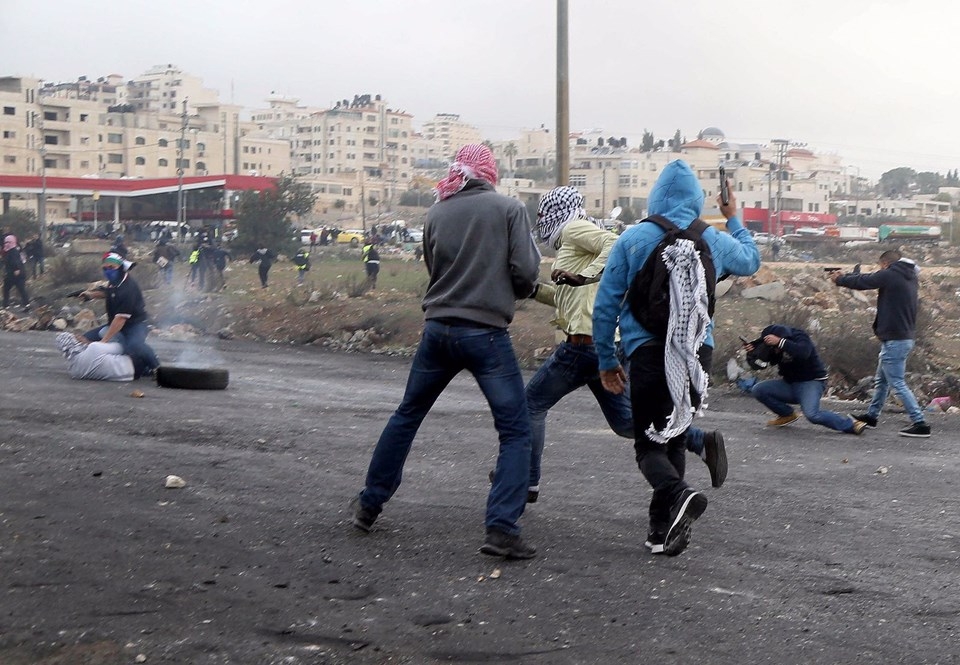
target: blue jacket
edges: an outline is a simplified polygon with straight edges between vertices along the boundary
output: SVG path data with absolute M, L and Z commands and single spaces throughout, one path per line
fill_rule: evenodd
M 780 375 L 786 383 L 794 383 L 827 379 L 827 372 L 812 340 L 804 330 L 776 324 L 765 327 L 761 333 L 761 339 L 769 334 L 776 335 L 783 340 L 779 349 L 774 355 L 774 360 L 773 364 L 777 364 Z
M 619 364 L 614 349 L 614 335 L 619 324 L 622 346 L 628 358 L 638 347 L 656 338 L 635 320 L 624 298 L 634 277 L 663 236 L 663 231 L 654 223 L 643 223 L 628 228 L 619 238 L 610 253 L 600 284 L 593 311 L 593 335 L 602 370 L 615 369 Z M 665 166 L 651 192 L 648 205 L 648 215 L 662 215 L 679 227 L 686 228 L 701 215 L 704 197 L 700 182 L 687 164 L 680 159 Z M 702 236 L 710 246 L 717 275 L 751 275 L 760 268 L 760 255 L 751 235 L 735 215 L 727 221 L 728 234 L 709 227 Z M 704 344 L 713 347 L 712 321 Z

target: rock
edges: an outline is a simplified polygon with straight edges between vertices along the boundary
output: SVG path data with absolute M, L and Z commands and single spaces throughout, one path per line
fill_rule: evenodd
M 136 389 L 131 392 L 130 396 L 134 398 L 143 398 L 145 394 L 142 390 Z
M 145 654 L 139 654 L 135 657 L 134 662 L 137 663 L 144 663 L 148 660 Z
M 174 475 L 168 475 L 165 480 L 165 488 L 170 489 L 179 489 L 185 487 L 186 483 L 184 479 L 178 476 Z
M 221 339 L 229 340 L 234 338 L 234 333 L 229 327 L 225 327 L 218 331 L 217 336 Z
M 719 298 L 723 296 L 729 292 L 733 286 L 734 280 L 727 279 L 716 283 L 715 291 L 715 297 Z
M 52 325 L 56 330 L 62 331 L 66 329 L 68 325 L 67 319 L 62 318 L 57 318 L 53 320 Z
M 786 289 L 783 282 L 772 282 L 744 289 L 741 295 L 745 298 L 758 298 L 766 300 L 775 301 L 783 300 L 786 295 Z
M 73 318 L 73 325 L 75 329 L 84 332 L 91 329 L 96 326 L 97 318 L 93 311 L 85 308 L 76 313 Z

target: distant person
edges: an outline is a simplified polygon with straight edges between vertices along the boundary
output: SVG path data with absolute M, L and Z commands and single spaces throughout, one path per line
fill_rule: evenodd
M 693 243 L 671 245 L 678 268 L 670 274 L 670 298 L 669 321 L 666 334 L 654 333 L 639 323 L 626 297 L 632 283 L 666 232 L 654 221 L 645 220 L 626 229 L 611 250 L 594 304 L 593 333 L 604 388 L 618 395 L 628 388 L 627 375 L 617 356 L 615 338 L 619 326 L 622 347 L 629 361 L 629 383 L 635 431 L 634 447 L 639 470 L 653 489 L 649 510 L 650 523 L 646 545 L 653 554 L 679 555 L 689 544 L 692 524 L 706 510 L 707 498 L 687 484 L 684 478 L 686 437 L 694 409 L 699 410 L 706 394 L 713 353 L 713 323 L 710 317 L 704 271 Z M 648 204 L 649 215 L 662 217 L 681 229 L 688 229 L 699 219 L 704 203 L 704 188 L 690 167 L 681 159 L 665 165 L 650 193 Z M 737 216 L 736 199 L 732 192 L 727 204 L 718 203 L 729 234 L 707 226 L 700 237 L 709 247 L 716 275 L 751 275 L 760 267 L 760 257 L 751 235 Z
M 62 332 L 56 336 L 57 347 L 68 363 L 68 373 L 72 379 L 83 380 L 98 380 L 124 382 L 138 378 L 143 374 L 144 366 L 135 367 L 132 357 L 124 353 L 122 344 L 115 342 L 91 342 L 84 337 L 68 332 Z
M 217 291 L 224 290 L 226 281 L 225 273 L 228 263 L 232 260 L 232 256 L 222 245 L 218 244 L 213 246 L 211 251 L 212 263 L 212 269 L 210 278 L 211 284 L 211 290 Z
M 268 247 L 260 247 L 250 256 L 250 263 L 259 263 L 258 272 L 262 288 L 268 288 L 268 278 L 269 272 L 273 264 L 277 257 Z
M 126 259 L 130 251 L 124 243 L 124 237 L 122 234 L 116 236 L 114 241 L 109 251 L 123 257 L 121 258 Z
M 762 344 L 768 347 L 767 362 L 778 367 L 780 378 L 758 382 L 751 388 L 751 394 L 777 416 L 766 424 L 772 427 L 785 427 L 800 418 L 791 405 L 800 405 L 803 415 L 810 422 L 836 431 L 858 435 L 862 433 L 867 424 L 848 416 L 821 409 L 821 400 L 827 386 L 828 373 L 810 336 L 804 330 L 776 324 L 764 327 L 759 338 L 744 346 L 749 353 Z
M 23 255 L 16 236 L 11 234 L 4 236 L 2 252 L 4 267 L 3 298 L 3 309 L 8 308 L 10 303 L 10 291 L 16 287 L 20 297 L 20 306 L 24 309 L 29 308 L 29 299 L 26 288 L 26 271 L 23 259 Z
M 782 242 L 778 237 L 774 237 L 770 245 L 771 249 L 772 260 L 777 261 L 782 246 Z
M 174 246 L 168 243 L 166 239 L 161 236 L 153 253 L 152 260 L 156 264 L 162 279 L 165 284 L 171 284 L 173 279 L 174 263 L 176 259 L 180 256 L 179 250 Z
M 446 178 L 437 185 L 437 202 L 428 212 L 424 239 L 425 261 L 430 277 L 422 305 L 426 321 L 402 401 L 386 425 L 373 452 L 363 489 L 353 503 L 353 526 L 369 532 L 385 504 L 400 487 L 403 466 L 422 421 L 453 378 L 466 369 L 474 376 L 490 406 L 500 443 L 498 461 L 486 508 L 486 538 L 480 549 L 483 554 L 522 559 L 534 557 L 537 550 L 522 540 L 518 521 L 525 509 L 530 459 L 530 426 L 523 390 L 523 379 L 507 329 L 513 318 L 516 300 L 532 295 L 539 275 L 540 255 L 532 238 L 528 215 L 522 203 L 496 192 L 497 168 L 492 152 L 480 144 L 460 148 Z
M 304 248 L 300 248 L 292 260 L 297 267 L 297 284 L 302 285 L 304 284 L 306 272 L 310 270 L 310 252 Z
M 92 342 L 117 342 L 122 345 L 124 353 L 130 356 L 136 365 L 143 365 L 143 375 L 151 375 L 160 364 L 155 352 L 146 341 L 149 331 L 146 307 L 142 292 L 139 286 L 129 273 L 134 264 L 125 260 L 117 254 L 111 252 L 104 255 L 101 263 L 103 275 L 107 281 L 107 286 L 102 289 L 89 289 L 82 292 L 79 296 L 81 300 L 104 299 L 108 318 L 108 325 L 88 331 L 83 337 Z
M 318 241 L 318 236 L 316 232 L 312 231 L 310 235 L 310 251 L 311 255 L 317 245 Z
M 32 279 L 36 280 L 39 275 L 44 275 L 45 267 L 44 248 L 42 238 L 38 235 L 27 242 L 24 248 L 24 252 L 27 258 L 28 270 L 31 274 Z
M 366 283 L 365 290 L 372 290 L 376 288 L 378 274 L 380 269 L 380 256 L 377 247 L 378 241 L 374 235 L 362 249 L 362 260 L 364 264 L 366 273 Z
M 907 360 L 915 344 L 918 306 L 918 283 L 919 267 L 911 260 L 905 259 L 898 250 L 887 250 L 880 255 L 878 263 L 880 270 L 870 273 L 841 274 L 839 270 L 831 273 L 830 278 L 839 286 L 856 290 L 878 290 L 877 302 L 873 330 L 881 344 L 878 364 L 874 381 L 874 395 L 866 412 L 852 416 L 872 428 L 876 426 L 891 387 L 900 399 L 912 423 L 898 433 L 903 437 L 923 438 L 930 437 L 931 429 L 915 396 L 906 383 L 905 377 Z

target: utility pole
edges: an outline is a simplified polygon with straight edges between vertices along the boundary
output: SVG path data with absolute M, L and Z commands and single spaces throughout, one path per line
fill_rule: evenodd
M 360 173 L 361 181 L 361 207 L 362 227 L 365 237 L 366 235 L 366 229 L 365 206 L 365 199 L 366 201 L 365 193 L 364 174 L 365 170 L 361 169 Z
M 775 165 L 770 163 L 767 176 L 768 186 L 768 221 L 770 222 L 768 225 L 767 232 L 776 235 L 775 229 L 772 225 L 772 212 L 773 208 L 772 189 L 772 182 Z
M 42 108 L 41 104 L 41 111 L 39 115 L 39 121 L 38 125 L 40 137 L 40 144 L 39 148 L 41 173 L 41 194 L 38 202 L 39 236 L 43 243 L 46 227 L 46 204 L 47 194 L 46 189 L 47 185 L 46 174 L 46 147 L 44 132 L 44 121 Z
M 568 23 L 568 0 L 557 0 L 557 75 L 556 122 L 556 186 L 568 185 L 569 180 L 570 161 L 569 156 L 569 78 Z
M 177 202 L 177 229 L 179 235 L 185 221 L 183 182 L 184 171 L 183 166 L 183 160 L 186 128 L 188 119 L 187 114 L 187 101 L 185 98 L 182 103 L 180 140 L 178 145 L 177 158 L 178 191 Z
M 860 171 L 859 167 L 855 167 L 857 171 L 857 177 L 855 183 L 855 225 L 859 227 L 859 208 L 860 186 L 859 179 L 860 181 Z
M 785 158 L 786 148 L 789 142 L 787 139 L 774 139 L 772 142 L 778 147 L 778 171 L 777 173 L 778 183 L 776 203 L 776 212 L 777 218 L 776 220 L 777 236 L 782 235 L 782 218 L 781 220 L 782 201 L 783 163 Z

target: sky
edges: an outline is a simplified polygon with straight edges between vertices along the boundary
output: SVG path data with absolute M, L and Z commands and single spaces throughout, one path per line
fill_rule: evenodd
M 815 151 L 839 154 L 850 171 L 875 180 L 885 171 L 901 166 L 944 173 L 960 166 L 960 134 L 954 112 L 960 105 L 954 32 L 960 23 L 960 4 L 949 0 L 673 0 L 569 0 L 570 130 L 601 129 L 607 136 L 626 137 L 636 146 L 645 129 L 666 140 L 678 129 L 690 141 L 703 127 L 719 127 L 730 141 L 766 143 L 777 137 L 804 144 Z M 221 100 L 259 109 L 271 92 L 301 99 L 303 105 L 325 107 L 356 94 L 381 94 L 393 108 L 413 113 L 416 128 L 437 113 L 456 113 L 492 140 L 518 138 L 521 129 L 556 126 L 556 0 L 490 0 L 470 3 L 417 0 L 163 0 L 0 0 L 0 75 L 30 75 L 57 82 L 117 73 L 131 79 L 154 65 L 173 63 L 220 92 Z

